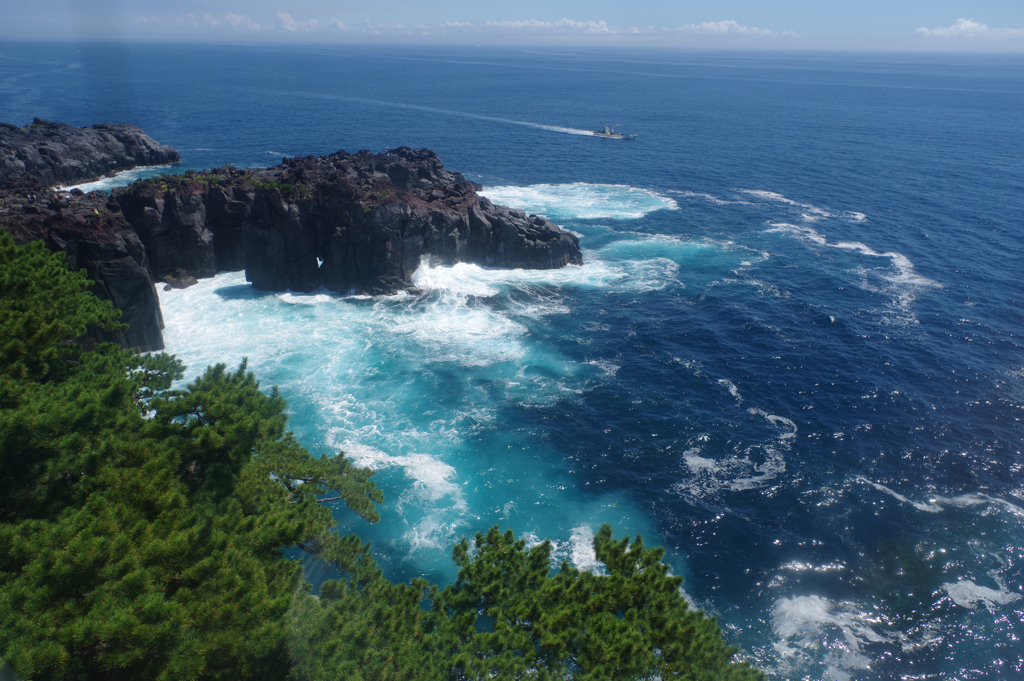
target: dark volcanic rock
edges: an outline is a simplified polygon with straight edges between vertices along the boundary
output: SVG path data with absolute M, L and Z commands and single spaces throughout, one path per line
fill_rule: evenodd
M 426 257 L 441 265 L 465 262 L 501 268 L 552 268 L 583 263 L 577 238 L 542 217 L 492 204 L 459 174 L 447 171 L 433 151 L 403 147 L 386 154 L 338 152 L 325 157 L 294 158 L 270 169 L 240 170 L 230 167 L 141 180 L 108 196 L 104 193 L 61 192 L 43 185 L 83 180 L 143 163 L 162 163 L 179 160 L 175 151 L 157 144 L 131 126 L 96 126 L 80 129 L 38 120 L 26 129 L 0 124 L 0 227 L 12 233 L 19 244 L 42 238 L 52 249 L 64 252 L 72 269 L 85 269 L 97 285 L 94 291 L 120 309 L 129 328 L 116 338 L 126 347 L 145 352 L 162 349 L 162 322 L 154 279 L 174 288 L 192 285 L 197 278 L 243 269 L 256 289 L 310 291 L 325 286 L 332 290 L 385 294 L 410 287 L 411 275 Z
M 183 289 L 197 284 L 198 280 L 194 276 L 190 275 L 183 268 L 174 268 L 172 272 L 164 277 L 163 281 L 165 284 L 164 290 L 177 289 Z
M 171 147 L 157 143 L 135 126 L 102 124 L 81 128 L 36 118 L 32 124 L 21 128 L 5 123 L 0 123 L 0 186 L 8 178 L 27 176 L 37 180 L 45 186 L 86 182 L 117 172 L 140 166 L 176 163 L 181 160 L 177 152 Z
M 102 193 L 72 196 L 47 189 L 29 179 L 22 179 L 17 186 L 0 190 L 0 228 L 11 233 L 16 243 L 22 244 L 43 239 L 51 250 L 64 252 L 71 270 L 84 270 L 95 283 L 92 290 L 99 298 L 110 300 L 122 313 L 121 320 L 129 329 L 115 334 L 92 332 L 99 339 L 121 343 L 124 347 L 142 352 L 163 349 L 162 329 L 163 323 L 155 288 L 149 271 L 145 249 L 134 229 L 125 221 L 118 204 Z
M 115 194 L 129 222 L 135 227 L 147 249 L 156 279 L 164 278 L 176 267 L 200 278 L 221 270 L 245 269 L 248 280 L 262 290 L 310 291 L 322 286 L 339 291 L 385 292 L 408 287 L 412 274 L 426 256 L 441 264 L 468 262 L 503 268 L 554 268 L 583 262 L 576 237 L 541 217 L 492 204 L 459 174 L 446 171 L 434 152 L 403 147 L 386 154 L 338 152 L 325 157 L 294 158 L 270 169 L 242 171 L 227 167 L 211 171 L 141 181 Z

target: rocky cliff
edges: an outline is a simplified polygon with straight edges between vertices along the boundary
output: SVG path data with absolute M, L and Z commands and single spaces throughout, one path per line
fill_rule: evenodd
M 32 124 L 22 127 L 0 122 L 0 186 L 6 179 L 25 176 L 37 180 L 45 186 L 81 183 L 140 166 L 176 163 L 180 161 L 178 153 L 171 147 L 157 143 L 135 126 L 103 124 L 80 128 L 36 118 Z
M 0 124 L 0 225 L 20 243 L 43 238 L 53 250 L 63 251 L 73 269 L 85 269 L 97 285 L 94 292 L 118 306 L 129 328 L 116 338 L 126 347 L 140 351 L 162 350 L 162 321 L 154 280 L 180 287 L 222 271 L 244 270 L 255 288 L 308 292 L 324 286 L 333 291 L 383 294 L 409 288 L 412 274 L 426 257 L 441 265 L 465 262 L 500 268 L 552 268 L 583 263 L 577 238 L 541 217 L 490 203 L 460 174 L 446 170 L 434 152 L 403 147 L 385 154 L 339 152 L 323 157 L 291 158 L 272 168 L 240 170 L 231 167 L 150 178 L 111 193 L 62 192 L 51 185 L 92 179 L 100 174 L 138 165 L 177 161 L 174 150 L 154 142 L 132 126 L 71 127 L 39 120 L 23 129 Z
M 310 291 L 325 285 L 330 290 L 384 293 L 407 287 L 423 256 L 443 265 L 464 262 L 503 268 L 554 268 L 583 262 L 576 237 L 543 218 L 490 203 L 460 174 L 447 171 L 433 151 L 400 148 L 384 154 L 338 152 L 325 157 L 290 158 L 274 168 L 242 171 L 230 167 L 142 181 L 113 194 L 146 247 L 155 278 L 177 277 L 181 270 L 194 277 L 213 276 L 217 271 L 245 269 L 248 281 L 261 290 Z
M 9 180 L 0 193 L 0 228 L 10 232 L 18 244 L 43 239 L 52 251 L 63 251 L 72 270 L 84 270 L 95 283 L 92 290 L 98 297 L 111 301 L 122 313 L 121 319 L 129 328 L 115 335 L 93 332 L 91 338 L 121 343 L 124 347 L 141 352 L 161 350 L 164 346 L 162 336 L 163 321 L 145 250 L 133 227 L 126 222 L 118 204 L 102 192 L 85 195 L 78 189 L 72 194 L 63 194 L 44 187 L 33 179 Z

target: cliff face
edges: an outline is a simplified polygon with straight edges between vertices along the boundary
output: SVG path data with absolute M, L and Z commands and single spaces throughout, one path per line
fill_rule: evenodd
M 287 159 L 270 169 L 239 170 L 231 167 L 142 180 L 112 193 L 59 192 L 50 185 L 93 179 L 105 173 L 141 165 L 179 161 L 176 151 L 153 141 L 132 126 L 97 125 L 87 129 L 38 120 L 24 129 L 0 123 L 0 227 L 12 233 L 19 244 L 43 238 L 53 250 L 64 252 L 72 269 L 84 269 L 96 283 L 95 294 L 113 302 L 130 328 L 113 339 L 136 351 L 162 350 L 162 320 L 154 280 L 180 287 L 222 271 L 245 270 L 248 282 L 263 290 L 308 292 L 323 286 L 336 291 L 381 294 L 409 288 L 412 275 L 425 256 L 440 264 L 467 262 L 493 267 L 545 269 L 583 263 L 577 238 L 543 218 L 491 203 L 458 173 L 447 172 L 434 152 L 403 147 L 386 154 L 336 152 L 328 156 Z
M 158 143 L 147 136 L 137 127 L 129 125 L 98 124 L 91 127 L 80 128 L 36 118 L 30 126 L 21 127 L 0 122 L 0 186 L 6 179 L 24 176 L 37 180 L 45 186 L 80 183 L 97 179 L 106 175 L 140 166 L 165 164 L 180 162 L 180 156 L 173 148 Z
M 30 179 L 19 183 L 10 182 L 0 193 L 0 228 L 10 232 L 18 244 L 43 239 L 51 250 L 64 252 L 71 270 L 84 270 L 95 283 L 92 290 L 99 298 L 109 300 L 122 312 L 121 320 L 130 328 L 117 334 L 92 333 L 92 339 L 120 342 L 122 346 L 141 352 L 161 350 L 164 346 L 162 336 L 163 322 L 154 283 L 149 270 L 145 249 L 134 229 L 125 221 L 118 204 L 100 192 L 84 195 L 78 190 L 75 196 L 65 196 L 44 188 Z
M 138 182 L 114 195 L 146 247 L 156 279 L 174 276 L 178 268 L 195 277 L 211 276 L 220 270 L 245 269 L 248 280 L 262 290 L 311 291 L 323 285 L 332 290 L 382 293 L 404 288 L 425 255 L 442 264 L 465 262 L 504 268 L 554 268 L 583 262 L 576 237 L 543 218 L 492 204 L 458 173 L 447 172 L 433 151 L 401 148 L 386 154 L 338 152 L 329 156 L 290 159 L 271 169 L 240 171 L 230 168 Z

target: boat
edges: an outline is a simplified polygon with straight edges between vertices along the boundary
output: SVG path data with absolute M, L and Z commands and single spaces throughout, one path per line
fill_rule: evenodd
M 611 126 L 602 126 L 602 129 L 593 131 L 593 135 L 595 136 L 612 139 L 633 139 L 638 136 L 634 134 L 616 132 L 614 129 L 620 126 L 619 125 Z

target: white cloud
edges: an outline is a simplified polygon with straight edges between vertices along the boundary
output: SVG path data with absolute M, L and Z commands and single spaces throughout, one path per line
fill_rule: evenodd
M 572 33 L 609 33 L 618 31 L 610 28 L 605 21 L 587 21 L 579 22 L 565 18 L 555 22 L 547 22 L 535 20 L 513 21 L 489 21 L 473 28 L 481 28 L 486 30 L 509 31 L 545 32 Z
M 555 34 L 608 34 L 629 32 L 611 27 L 604 21 L 577 21 L 564 18 L 555 22 L 533 20 L 503 21 L 489 21 L 478 24 L 466 22 L 453 21 L 431 26 L 421 24 L 416 26 L 417 29 L 426 29 L 438 34 L 465 33 L 477 33 L 481 32 L 494 33 Z M 390 28 L 401 28 L 399 25 Z
M 312 31 L 340 31 L 351 37 L 362 36 L 397 36 L 470 37 L 476 34 L 489 34 L 500 40 L 499 34 L 511 39 L 550 39 L 560 36 L 599 40 L 607 36 L 628 37 L 639 40 L 644 36 L 666 36 L 683 33 L 710 35 L 787 36 L 795 35 L 792 31 L 776 32 L 765 29 L 743 26 L 733 20 L 691 24 L 675 29 L 654 26 L 640 27 L 613 27 L 603 20 L 576 21 L 566 17 L 554 22 L 533 19 L 489 21 L 478 23 L 452 21 L 436 24 L 420 24 L 412 26 L 398 24 L 384 25 L 367 22 L 355 25 L 347 24 L 339 18 L 300 20 L 285 12 L 276 12 L 276 23 L 257 23 L 247 15 L 226 12 L 222 14 L 191 13 L 161 18 L 133 15 L 135 23 L 149 31 L 160 30 L 160 25 L 170 26 L 175 24 L 190 31 L 216 32 L 249 31 L 298 33 Z
M 297 20 L 287 13 L 279 12 L 276 15 L 283 28 L 289 31 L 310 30 L 317 28 L 319 24 L 318 20 L 314 19 L 303 21 Z
M 962 37 L 971 39 L 994 40 L 1003 40 L 1024 37 L 1024 28 L 1000 28 L 990 29 L 988 25 L 972 19 L 960 18 L 952 25 L 944 28 L 928 28 L 924 27 L 918 28 L 916 32 L 929 37 L 952 38 Z
M 680 27 L 679 31 L 690 33 L 713 35 L 742 35 L 765 36 L 795 36 L 795 32 L 789 31 L 775 32 L 765 29 L 743 26 L 732 20 L 705 22 L 698 24 L 690 24 Z
M 253 22 L 248 16 L 235 14 L 231 12 L 227 12 L 223 15 L 225 20 L 234 27 L 256 30 L 260 29 L 260 24 Z
M 179 18 L 178 22 L 190 28 L 197 29 L 203 29 L 216 28 L 221 25 L 221 21 L 208 13 L 204 13 L 197 15 L 193 13 L 188 13 L 183 15 Z
M 220 16 L 215 16 L 209 13 L 194 14 L 190 13 L 179 16 L 175 23 L 182 25 L 190 29 L 206 30 L 245 29 L 257 30 L 261 28 L 260 24 L 254 22 L 247 16 L 227 12 Z M 172 19 L 159 20 L 155 17 L 149 18 L 135 17 L 137 21 L 143 24 L 156 26 Z

